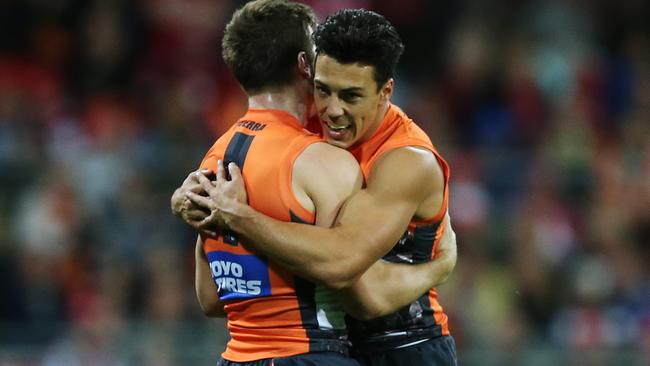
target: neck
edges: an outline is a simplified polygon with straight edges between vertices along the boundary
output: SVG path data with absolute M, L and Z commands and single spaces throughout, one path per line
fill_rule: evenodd
M 373 128 L 369 129 L 367 133 L 359 142 L 363 142 L 369 139 L 376 131 L 382 123 L 388 111 L 390 103 L 388 101 L 381 106 L 379 108 L 375 119 L 373 123 Z
M 298 87 L 294 85 L 271 91 L 265 91 L 248 97 L 248 103 L 250 109 L 272 109 L 285 111 L 297 118 L 305 126 L 307 119 L 308 107 L 306 101 L 307 99 L 304 92 Z
M 379 126 L 385 117 L 388 111 L 390 104 L 389 102 L 385 102 L 380 108 L 379 110 L 377 120 L 378 118 L 377 125 L 378 126 Z

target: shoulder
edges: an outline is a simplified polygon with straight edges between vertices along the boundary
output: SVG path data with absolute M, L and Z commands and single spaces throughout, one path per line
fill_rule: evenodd
M 343 149 L 335 147 L 324 142 L 318 142 L 312 144 L 305 148 L 296 161 L 296 165 L 309 169 L 310 167 L 315 168 L 325 168 L 332 172 L 339 172 L 343 173 L 348 172 L 356 172 L 358 169 L 358 163 L 350 153 Z
M 219 140 L 217 140 L 210 148 L 206 153 L 203 158 L 200 164 L 200 168 L 207 169 L 216 170 L 216 164 L 219 157 L 217 153 L 219 146 Z
M 328 185 L 341 185 L 347 187 L 353 186 L 362 179 L 361 171 L 357 162 L 349 152 L 343 149 L 332 146 L 324 142 L 318 142 L 310 145 L 299 155 L 295 162 L 293 169 L 293 175 L 294 181 L 305 187 L 306 191 L 310 191 L 309 187 Z
M 334 178 L 353 175 L 360 173 L 359 165 L 352 155 L 347 151 L 343 149 L 335 147 L 324 142 L 318 142 L 310 145 L 302 151 L 296 160 L 294 167 L 294 174 L 297 173 L 301 175 L 318 176 L 326 178 Z
M 383 154 L 373 166 L 368 179 L 368 188 L 387 190 L 411 196 L 415 199 L 421 199 L 428 196 L 433 192 L 441 188 L 444 184 L 444 177 L 442 169 L 434 153 L 430 150 L 423 147 L 409 146 L 404 146 L 393 149 Z M 396 191 L 395 187 L 400 187 Z

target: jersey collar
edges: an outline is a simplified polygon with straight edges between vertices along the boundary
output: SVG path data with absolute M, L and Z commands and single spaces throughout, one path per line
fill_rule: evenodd
M 284 110 L 276 109 L 269 109 L 249 108 L 244 116 L 239 120 L 245 120 L 262 121 L 272 123 L 279 123 L 292 126 L 299 129 L 303 129 L 304 127 L 300 120 L 290 113 Z

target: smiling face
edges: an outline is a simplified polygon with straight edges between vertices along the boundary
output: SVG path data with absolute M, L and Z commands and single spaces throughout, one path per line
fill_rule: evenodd
M 374 132 L 381 122 L 387 109 L 389 97 L 392 93 L 393 83 L 392 78 L 379 89 L 374 78 L 374 67 L 360 64 L 342 64 L 326 54 L 319 54 L 316 59 L 314 83 L 315 92 L 314 94 L 316 107 L 322 124 L 324 136 L 328 143 L 343 148 L 348 148 L 359 142 L 367 140 Z

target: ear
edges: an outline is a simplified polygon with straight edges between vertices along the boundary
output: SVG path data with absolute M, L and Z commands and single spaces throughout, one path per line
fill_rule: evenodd
M 311 79 L 313 75 L 312 70 L 312 66 L 305 52 L 303 51 L 302 51 L 298 53 L 297 59 L 298 71 L 300 76 L 305 79 Z
M 382 87 L 380 91 L 380 102 L 388 102 L 390 99 L 393 93 L 394 87 L 394 79 L 390 78 Z

